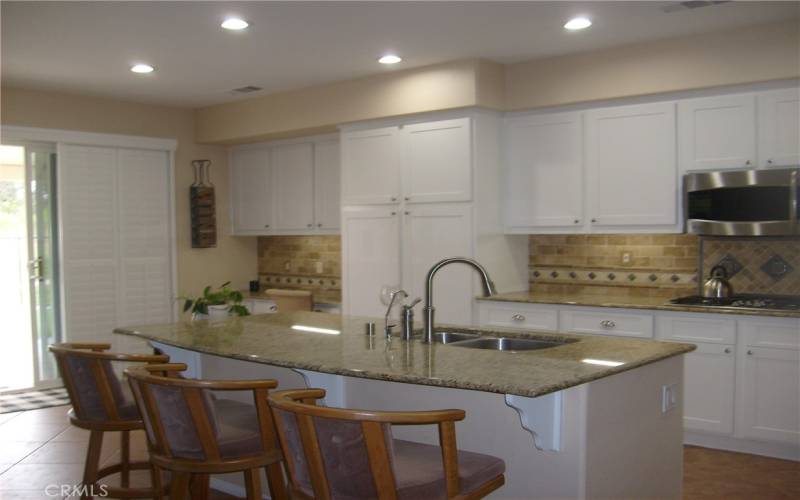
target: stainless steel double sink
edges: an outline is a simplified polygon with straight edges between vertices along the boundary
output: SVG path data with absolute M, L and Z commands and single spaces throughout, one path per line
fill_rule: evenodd
M 547 349 L 570 343 L 575 340 L 551 340 L 523 338 L 482 336 L 479 334 L 470 332 L 448 331 L 438 331 L 434 333 L 434 341 L 437 343 L 451 345 L 455 347 L 512 352 Z

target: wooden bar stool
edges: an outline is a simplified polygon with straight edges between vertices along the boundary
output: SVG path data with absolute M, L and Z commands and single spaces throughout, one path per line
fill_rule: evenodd
M 484 497 L 504 484 L 505 463 L 501 459 L 487 455 L 457 450 L 456 443 L 455 422 L 465 419 L 464 410 L 392 412 L 341 409 L 316 406 L 314 401 L 324 397 L 325 391 L 320 389 L 278 391 L 269 395 L 269 403 L 273 412 L 280 442 L 285 455 L 292 497 L 304 499 L 414 499 L 475 499 Z M 438 425 L 440 447 L 394 439 L 391 434 L 391 425 L 434 425 Z
M 112 364 L 130 364 L 167 363 L 170 357 L 164 355 L 136 355 L 105 352 L 110 348 L 110 344 L 90 343 L 63 343 L 49 346 L 49 350 L 53 353 L 72 405 L 69 415 L 72 425 L 90 431 L 90 436 L 83 478 L 83 485 L 95 492 L 99 491 L 98 480 L 115 473 L 120 473 L 120 487 L 108 487 L 108 498 L 152 498 L 157 494 L 153 488 L 130 488 L 130 470 L 151 469 L 150 462 L 130 462 L 130 431 L 144 429 L 143 423 L 128 385 L 120 381 Z M 99 469 L 104 432 L 120 431 L 121 435 L 121 463 Z M 81 498 L 92 498 L 88 494 Z
M 209 474 L 237 472 L 244 472 L 248 499 L 261 499 L 260 469 L 265 467 L 271 499 L 278 500 L 287 498 L 281 461 L 282 457 L 267 400 L 269 390 L 278 386 L 275 380 L 220 381 L 185 379 L 179 374 L 187 368 L 183 363 L 134 367 L 126 371 L 135 398 L 144 419 L 151 459 L 159 478 L 161 469 L 171 471 L 173 475 L 170 499 L 209 499 Z M 216 397 L 216 390 L 231 393 L 248 391 L 254 404 Z

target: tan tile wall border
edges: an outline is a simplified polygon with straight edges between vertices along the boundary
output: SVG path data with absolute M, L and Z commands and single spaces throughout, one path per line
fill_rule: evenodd
M 267 236 L 258 238 L 258 272 L 262 288 L 289 288 L 309 290 L 313 292 L 324 292 L 325 296 L 341 297 L 341 238 L 337 235 L 321 235 L 319 236 Z M 322 273 L 316 273 L 316 262 L 322 262 Z

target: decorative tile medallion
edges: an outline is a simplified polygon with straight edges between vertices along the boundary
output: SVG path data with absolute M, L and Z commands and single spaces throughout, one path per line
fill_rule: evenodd
M 726 254 L 724 257 L 714 264 L 714 266 L 722 266 L 725 270 L 727 274 L 727 278 L 730 279 L 741 271 L 743 267 L 741 263 L 734 257 L 730 254 Z M 710 272 L 710 268 L 708 271 Z
M 762 272 L 763 272 L 776 281 L 783 279 L 786 275 L 790 273 L 795 269 L 779 255 L 775 254 L 770 257 L 760 268 Z

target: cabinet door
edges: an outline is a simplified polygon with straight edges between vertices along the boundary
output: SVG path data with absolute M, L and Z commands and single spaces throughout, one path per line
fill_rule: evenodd
M 271 171 L 269 163 L 269 153 L 267 149 L 259 150 L 236 150 L 231 153 L 231 199 L 233 234 L 267 234 L 273 229 L 272 216 L 272 197 L 270 193 L 271 181 Z
M 658 103 L 593 110 L 586 113 L 587 125 L 587 148 L 586 152 L 591 222 L 593 226 L 602 226 L 598 230 L 623 226 L 638 226 L 642 227 L 675 225 L 677 221 L 677 203 L 678 199 L 675 130 L 675 109 L 673 103 Z
M 755 97 L 750 94 L 704 98 L 682 101 L 678 103 L 679 115 L 679 146 L 681 166 L 683 171 L 755 167 L 756 160 Z
M 381 298 L 381 290 L 387 287 L 396 288 L 400 287 L 400 228 L 399 215 L 394 207 L 348 207 L 343 210 L 342 221 L 343 300 L 345 313 L 351 315 L 383 317 L 386 307 Z
M 400 196 L 401 182 L 400 166 L 401 162 L 397 127 L 387 127 L 373 130 L 346 132 L 342 134 L 342 180 L 343 186 L 342 203 L 346 205 L 371 204 L 386 204 L 398 202 Z
M 313 182 L 314 176 L 314 168 L 313 147 L 311 143 L 278 145 L 272 148 L 271 155 L 271 163 L 273 172 L 275 207 L 275 222 L 276 230 L 283 231 L 309 230 L 313 228 L 314 212 Z
M 467 118 L 456 119 L 408 125 L 402 128 L 402 142 L 404 151 L 403 172 L 403 193 L 406 201 L 414 203 L 458 201 L 469 201 L 472 196 L 472 187 L 471 120 Z
M 785 166 L 795 166 L 800 164 L 800 89 L 795 88 L 762 93 L 758 95 L 758 111 L 759 163 L 762 167 Z
M 511 118 L 506 122 L 507 143 L 506 152 L 507 156 L 505 173 L 506 199 L 506 225 L 510 227 L 548 228 L 559 227 L 574 227 L 582 222 L 583 204 L 583 145 L 581 113 L 562 113 L 525 117 Z
M 337 140 L 326 141 L 315 144 L 314 155 L 314 220 L 318 230 L 338 230 L 340 226 L 341 213 L 340 208 L 340 151 L 338 138 Z
M 706 343 L 696 343 L 698 349 L 685 355 L 684 362 L 684 425 L 685 429 L 722 434 L 732 434 L 734 427 L 735 359 L 735 346 Z
M 403 253 L 404 264 L 403 287 L 412 297 L 424 297 L 426 274 L 433 264 L 447 257 L 460 256 L 471 257 L 472 253 L 471 245 L 472 225 L 471 207 L 467 204 L 410 205 L 404 213 L 404 224 Z M 474 294 L 472 285 L 475 271 L 466 265 L 452 264 L 438 271 L 435 278 L 435 320 L 440 323 L 470 324 L 472 319 L 472 306 Z
M 738 398 L 740 402 L 737 411 L 737 435 L 749 438 L 790 443 L 797 445 L 800 441 L 800 352 L 794 350 L 751 347 L 747 347 L 742 363 L 741 376 L 738 380 L 739 388 Z

